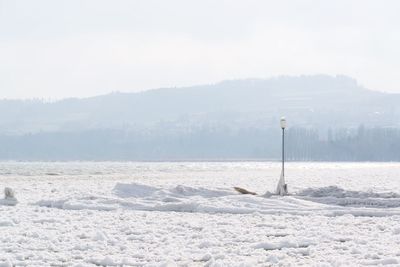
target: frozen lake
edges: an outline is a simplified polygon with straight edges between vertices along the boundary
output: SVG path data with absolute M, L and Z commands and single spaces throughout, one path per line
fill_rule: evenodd
M 237 194 L 232 188 L 237 185 L 262 194 L 274 191 L 280 174 L 280 162 L 198 162 L 124 163 L 102 162 L 36 163 L 2 162 L 0 166 L 0 185 L 14 188 L 19 203 L 15 206 L 0 205 L 0 266 L 247 266 L 325 266 L 400 265 L 400 163 L 287 163 L 286 178 L 291 195 L 284 197 L 268 197 Z

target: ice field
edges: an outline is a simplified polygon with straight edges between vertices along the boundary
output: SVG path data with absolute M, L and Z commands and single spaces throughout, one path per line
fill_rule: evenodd
M 211 163 L 207 162 L 151 163 L 34 163 L 2 162 L 0 166 L 0 188 L 9 187 L 14 189 L 19 203 L 14 207 L 0 201 L 0 266 L 283 266 L 354 266 L 377 265 L 400 266 L 400 163 L 287 163 L 286 175 L 290 196 L 280 197 L 267 194 L 274 191 L 280 174 L 280 164 L 268 162 L 233 162 Z M 242 195 L 233 190 L 234 185 L 259 193 L 259 195 Z

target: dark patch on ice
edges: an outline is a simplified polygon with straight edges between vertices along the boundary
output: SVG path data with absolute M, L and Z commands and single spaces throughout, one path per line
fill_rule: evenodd
M 266 236 L 269 237 L 285 237 L 290 235 L 286 233 L 270 233 L 268 234 L 267 232 Z
M 288 240 L 284 240 L 277 243 L 271 243 L 267 242 L 263 243 L 260 243 L 254 246 L 254 248 L 259 249 L 263 249 L 267 251 L 279 250 L 286 249 L 292 249 L 307 248 L 314 244 L 314 242 L 307 241 L 305 242 L 296 242 Z

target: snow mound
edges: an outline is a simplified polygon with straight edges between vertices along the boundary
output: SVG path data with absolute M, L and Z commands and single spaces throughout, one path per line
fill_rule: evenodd
M 178 197 L 187 197 L 191 196 L 206 197 L 206 198 L 213 197 L 217 197 L 235 194 L 232 190 L 225 190 L 211 189 L 202 187 L 198 187 L 198 188 L 180 185 L 171 188 L 165 189 L 134 183 L 131 184 L 117 183 L 113 190 L 114 194 L 120 197 L 126 198 L 131 197 L 147 197 L 165 195 L 163 196 Z
M 0 205 L 10 206 L 14 206 L 18 204 L 18 200 L 14 198 L 8 198 L 3 199 L 0 199 Z
M 113 190 L 116 195 L 120 197 L 126 198 L 127 197 L 146 197 L 150 196 L 161 189 L 154 187 L 141 184 L 137 184 L 135 183 L 131 184 L 127 184 L 117 183 L 114 188 Z
M 364 192 L 362 191 L 357 191 L 345 190 L 337 186 L 327 186 L 329 187 L 313 188 L 308 188 L 301 191 L 295 194 L 299 196 L 320 197 L 329 197 L 344 198 L 348 197 L 355 198 L 400 198 L 400 194 L 392 192 L 375 193 L 371 191 Z
M 368 261 L 364 261 L 360 263 L 363 265 L 371 265 L 376 266 L 376 265 L 380 266 L 385 265 L 396 265 L 396 267 L 399 263 L 399 261 L 397 259 L 393 258 L 387 258 L 385 259 L 374 260 Z
M 301 191 L 296 194 L 296 196 L 302 199 L 309 201 L 331 205 L 345 206 L 358 207 L 368 207 L 391 208 L 395 208 L 400 207 L 400 194 L 392 192 L 386 192 L 378 193 L 370 191 L 365 192 L 363 191 L 357 191 L 345 190 L 339 187 L 335 186 L 327 186 L 329 187 L 315 188 L 308 188 Z
M 275 250 L 279 250 L 285 248 L 306 248 L 312 245 L 316 245 L 314 241 L 308 239 L 294 240 L 286 238 L 278 242 L 265 242 L 259 243 L 253 246 L 256 249 Z
M 180 185 L 177 186 L 171 189 L 171 193 L 178 195 L 185 196 L 192 196 L 211 197 L 218 197 L 230 195 L 235 194 L 232 190 L 214 190 L 202 187 L 197 188 Z
M 148 211 L 182 212 L 217 213 L 242 214 L 249 214 L 253 213 L 281 215 L 281 214 L 302 215 L 318 214 L 324 216 L 338 216 L 348 214 L 355 216 L 385 216 L 400 215 L 400 200 L 395 193 L 382 193 L 347 191 L 337 187 L 309 188 L 301 191 L 297 194 L 283 197 L 274 195 L 263 196 L 243 195 L 238 193 L 231 188 L 216 188 L 192 187 L 180 185 L 172 187 L 159 187 L 135 183 L 127 184 L 117 182 L 109 196 L 81 196 L 58 200 L 42 200 L 35 203 L 35 205 L 70 210 L 94 210 L 109 211 L 121 209 Z

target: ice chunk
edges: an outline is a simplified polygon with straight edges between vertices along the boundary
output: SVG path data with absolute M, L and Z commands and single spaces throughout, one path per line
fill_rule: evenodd
M 6 205 L 13 206 L 17 204 L 18 202 L 16 198 L 15 199 L 15 194 L 14 190 L 8 187 L 7 186 L 4 190 L 5 199 L 0 200 L 0 205 Z

